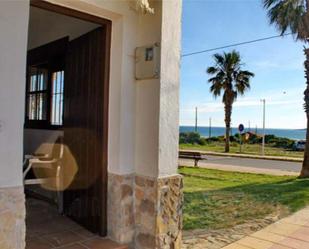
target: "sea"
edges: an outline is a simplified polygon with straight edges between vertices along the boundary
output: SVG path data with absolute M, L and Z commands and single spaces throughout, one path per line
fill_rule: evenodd
M 296 140 L 304 140 L 306 136 L 306 129 L 284 129 L 266 128 L 265 130 L 265 134 L 270 135 L 274 135 L 278 137 L 282 137 L 291 139 Z M 211 135 L 212 137 L 219 136 L 223 136 L 225 133 L 225 127 L 211 127 Z M 203 137 L 209 137 L 210 130 L 209 127 L 198 127 L 197 130 Z M 193 126 L 180 126 L 180 132 L 191 132 L 195 131 L 195 127 Z M 249 129 L 245 129 L 244 132 L 250 131 L 258 134 L 262 134 L 264 131 L 260 128 L 253 128 Z M 234 127 L 233 126 L 231 133 L 231 134 L 235 135 L 233 134 L 239 133 L 238 128 Z

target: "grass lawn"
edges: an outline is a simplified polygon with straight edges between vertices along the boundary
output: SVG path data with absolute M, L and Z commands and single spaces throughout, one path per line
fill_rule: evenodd
M 224 143 L 216 142 L 214 142 L 204 145 L 181 144 L 180 145 L 180 149 L 193 149 L 205 151 L 220 152 L 224 152 Z M 299 151 L 295 151 L 287 150 L 282 148 L 278 148 L 269 146 L 265 146 L 265 155 L 274 156 L 282 156 L 291 157 L 302 158 L 303 156 L 303 152 Z M 242 152 L 243 154 L 247 154 L 260 155 L 261 153 L 261 145 L 257 144 L 244 144 L 243 147 Z M 239 144 L 235 143 L 231 143 L 230 150 L 231 153 L 239 153 Z
M 309 179 L 306 180 L 288 176 L 275 176 L 254 174 L 230 172 L 216 170 L 202 169 L 185 167 L 179 169 L 179 172 L 184 175 L 184 197 L 185 201 L 184 208 L 184 230 L 197 229 L 217 229 L 233 227 L 234 225 L 241 224 L 252 221 L 253 219 L 266 217 L 271 214 L 277 214 L 284 216 L 296 211 L 304 207 L 309 204 Z

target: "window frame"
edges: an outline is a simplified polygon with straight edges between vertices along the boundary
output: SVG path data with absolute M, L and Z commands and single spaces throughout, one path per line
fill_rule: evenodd
M 28 67 L 28 75 L 27 79 L 28 83 L 26 89 L 26 105 L 27 111 L 26 115 L 30 114 L 29 113 L 30 99 L 30 95 L 34 95 L 36 98 L 36 108 L 37 106 L 37 99 L 40 94 L 45 94 L 46 96 L 46 105 L 48 105 L 48 97 L 49 99 L 48 93 L 48 71 L 46 63 L 38 65 L 32 65 Z M 46 82 L 45 81 L 46 85 L 44 89 L 39 89 L 31 90 L 31 84 L 32 80 L 31 79 L 33 74 L 31 73 L 32 67 L 35 67 L 36 71 L 43 69 L 43 70 L 47 71 L 46 75 L 45 76 L 47 81 Z M 45 114 L 46 118 L 44 119 L 29 119 L 28 115 L 27 118 L 30 121 L 36 121 L 43 122 L 47 120 L 48 116 L 47 109 L 48 111 L 48 106 L 46 106 L 45 109 Z M 38 87 L 38 80 L 36 79 L 35 89 L 36 88 Z M 36 75 L 37 76 L 41 73 L 36 72 L 35 76 Z M 37 111 L 36 114 L 37 116 Z
M 50 72 L 51 77 L 50 82 L 50 96 L 49 100 L 50 105 L 49 112 L 49 117 L 50 125 L 53 126 L 61 127 L 63 126 L 64 118 L 64 67 L 60 67 L 62 68 L 55 68 L 52 70 Z M 62 94 L 62 106 L 58 108 L 60 109 L 57 111 L 60 111 L 62 107 L 62 112 L 58 113 L 58 115 L 62 114 L 62 124 L 57 124 L 53 123 L 55 120 L 53 118 L 57 119 L 57 116 L 53 117 L 53 108 L 55 108 L 57 107 L 56 98 L 55 101 L 55 107 L 53 101 L 55 97 L 60 95 L 61 96 Z M 62 77 L 61 75 L 62 81 L 60 91 L 61 92 L 57 92 L 57 88 L 55 93 L 54 91 L 54 81 L 53 74 L 56 73 L 60 73 L 58 72 L 62 73 Z
M 65 72 L 65 61 L 69 39 L 69 37 L 65 37 L 60 39 L 28 51 L 27 58 L 26 78 L 25 101 L 25 115 L 24 128 L 37 129 L 45 129 L 52 130 L 63 129 L 63 119 L 62 121 L 62 125 L 58 125 L 52 124 L 52 76 L 54 72 L 63 71 Z M 42 65 L 46 66 L 47 72 L 47 86 L 45 91 L 47 96 L 46 111 L 46 120 L 30 120 L 28 115 L 29 109 L 29 104 L 28 97 L 30 93 L 30 68 L 32 67 L 39 66 Z M 64 95 L 65 75 L 64 73 L 63 92 L 63 108 L 62 119 L 64 115 Z M 41 91 L 33 92 L 34 93 L 38 93 Z

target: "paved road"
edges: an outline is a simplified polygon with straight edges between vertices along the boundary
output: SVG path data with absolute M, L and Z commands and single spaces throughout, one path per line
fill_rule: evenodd
M 250 167 L 265 169 L 271 169 L 289 171 L 300 172 L 302 164 L 299 162 L 294 162 L 278 161 L 272 160 L 252 159 L 242 158 L 230 157 L 210 156 L 206 156 L 208 160 L 202 162 L 214 164 L 229 165 L 233 166 Z

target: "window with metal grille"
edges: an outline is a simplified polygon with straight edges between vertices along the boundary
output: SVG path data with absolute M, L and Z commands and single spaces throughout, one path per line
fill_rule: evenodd
M 42 66 L 31 66 L 29 69 L 29 79 L 27 99 L 28 99 L 28 111 L 27 115 L 29 120 L 47 120 L 47 114 L 48 92 L 48 70 Z
M 64 78 L 64 72 L 63 70 L 61 71 L 53 72 L 52 75 L 52 79 L 51 100 L 51 124 L 54 125 L 62 125 L 63 123 L 63 98 Z
M 25 119 L 25 128 L 46 129 L 57 129 L 61 128 L 63 124 L 64 104 L 64 79 L 65 75 L 64 71 L 65 63 L 65 58 L 67 50 L 68 37 L 66 37 L 41 46 L 28 51 L 27 62 L 26 112 Z
M 41 65 L 39 66 L 30 66 L 29 68 L 27 90 L 27 101 L 26 106 L 27 110 L 26 117 L 26 123 L 27 127 L 32 128 L 50 128 L 63 125 L 63 103 L 64 99 L 63 95 L 64 87 L 64 70 L 61 69 L 57 70 L 52 70 L 48 69 L 50 65 Z

